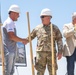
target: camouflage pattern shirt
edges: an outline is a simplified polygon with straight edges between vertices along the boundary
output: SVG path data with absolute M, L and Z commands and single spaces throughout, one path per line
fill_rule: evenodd
M 32 41 L 36 36 L 37 38 L 37 51 L 51 51 L 51 30 L 50 26 L 51 24 L 46 26 L 46 25 L 41 24 L 39 25 L 34 29 L 33 30 L 31 33 L 31 37 Z M 56 25 L 52 24 L 53 26 L 53 34 L 54 48 L 55 52 L 56 50 L 56 44 L 57 42 L 58 52 L 61 53 L 62 53 L 63 49 L 62 36 L 60 31 Z M 28 37 L 27 40 L 29 39 Z

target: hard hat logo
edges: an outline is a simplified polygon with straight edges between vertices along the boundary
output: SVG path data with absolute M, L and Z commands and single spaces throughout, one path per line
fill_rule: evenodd
M 12 11 L 15 12 L 20 13 L 20 9 L 18 5 L 11 5 L 8 11 L 8 12 Z
M 52 17 L 51 10 L 47 8 L 46 8 L 42 10 L 40 16 L 45 16 L 43 15 L 50 16 Z

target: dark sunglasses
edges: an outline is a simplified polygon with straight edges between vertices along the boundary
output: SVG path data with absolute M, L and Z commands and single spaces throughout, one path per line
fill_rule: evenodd
M 48 16 L 42 16 L 39 18 L 43 18 Z M 50 17 L 51 17 L 51 16 L 50 15 Z
M 44 18 L 46 16 L 41 16 L 41 18 Z

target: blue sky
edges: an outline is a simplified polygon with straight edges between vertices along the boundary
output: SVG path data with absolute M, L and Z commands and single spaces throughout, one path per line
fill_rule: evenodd
M 40 14 L 42 9 L 47 8 L 49 8 L 51 10 L 53 17 L 51 21 L 53 23 L 57 25 L 61 31 L 62 33 L 63 26 L 66 22 L 67 23 L 71 22 L 71 17 L 72 13 L 76 11 L 76 1 L 74 0 L 0 0 L 1 4 L 1 15 L 2 23 L 5 21 L 8 16 L 8 11 L 9 7 L 13 4 L 15 4 L 19 5 L 19 6 L 21 10 L 20 16 L 17 22 L 16 21 L 17 34 L 19 37 L 26 38 L 28 35 L 28 28 L 27 21 L 26 12 L 29 12 L 30 20 L 30 27 L 31 31 L 33 31 L 31 30 L 37 26 L 37 25 L 41 23 Z M 25 68 L 18 68 L 19 70 L 19 74 L 26 75 L 26 74 L 30 75 L 28 74 L 32 75 L 30 65 L 30 55 L 29 44 L 26 45 L 27 59 L 27 65 L 29 65 Z M 59 61 L 58 62 L 59 69 L 57 73 L 59 74 L 57 75 L 62 75 L 62 74 L 64 75 L 66 72 L 66 62 L 64 57 Z M 32 41 L 33 51 L 35 57 L 36 47 L 36 41 L 37 43 L 36 39 Z M 44 74 L 46 75 L 49 73 L 47 72 Z M 17 73 L 13 74 L 16 75 L 17 75 Z

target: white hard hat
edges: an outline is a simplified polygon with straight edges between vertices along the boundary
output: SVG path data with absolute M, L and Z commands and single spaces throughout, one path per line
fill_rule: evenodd
M 18 5 L 11 5 L 8 11 L 8 12 L 12 11 L 15 12 L 20 13 L 20 9 Z
M 47 8 L 46 8 L 42 10 L 40 16 L 45 16 L 43 15 L 50 16 L 52 17 L 51 10 Z

